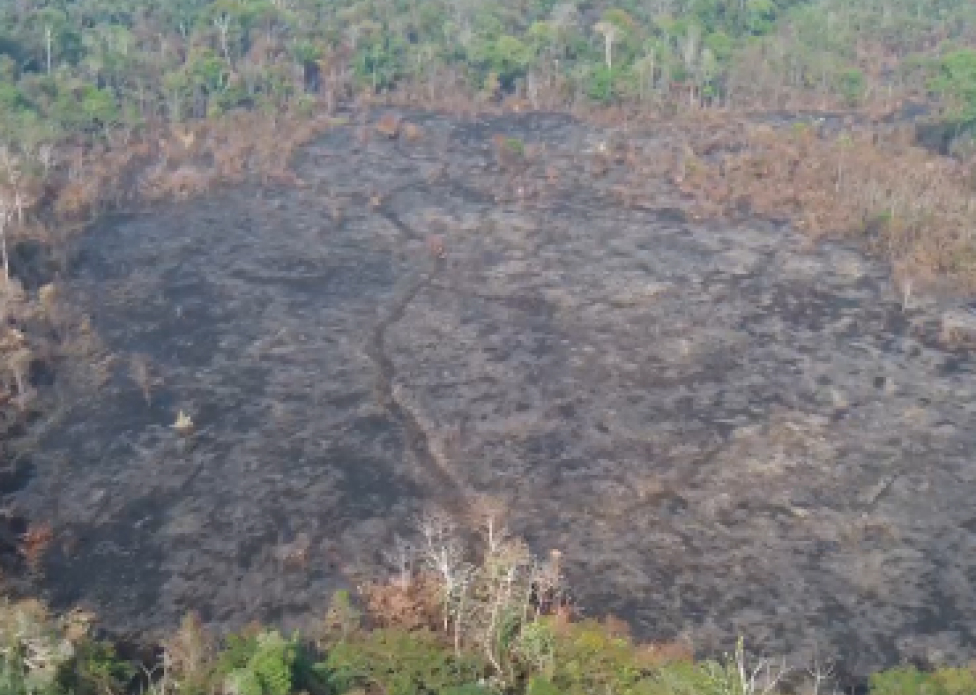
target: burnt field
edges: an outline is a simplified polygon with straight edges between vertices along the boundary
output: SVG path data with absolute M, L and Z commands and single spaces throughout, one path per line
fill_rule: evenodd
M 587 614 L 615 613 L 647 639 L 687 635 L 704 651 L 727 648 L 740 634 L 753 649 L 795 658 L 835 652 L 856 672 L 915 656 L 961 658 L 976 649 L 974 416 L 976 381 L 969 356 L 938 341 L 945 303 L 916 297 L 904 308 L 885 267 L 844 246 L 807 248 L 789 228 L 759 219 L 701 223 L 684 216 L 681 196 L 661 177 L 643 174 L 632 162 L 671 156 L 666 137 L 631 135 L 631 159 L 614 157 L 607 134 L 558 116 L 505 117 L 474 123 L 418 115 L 422 138 L 357 138 L 353 126 L 337 127 L 305 149 L 295 162 L 298 187 L 237 187 L 155 211 L 102 223 L 81 238 L 66 289 L 75 311 L 86 313 L 111 358 L 100 388 L 60 387 L 61 409 L 40 427 L 32 477 L 6 497 L 22 516 L 51 523 L 55 536 L 40 581 L 56 606 L 80 602 L 96 611 L 106 627 L 120 631 L 170 629 L 188 609 L 229 627 L 254 618 L 294 626 L 319 618 L 331 592 L 383 570 L 382 551 L 430 504 L 461 512 L 480 494 L 507 504 L 512 528 L 540 552 L 560 548 L 571 585 Z M 185 441 L 171 427 L 180 409 L 192 417 L 197 431 Z

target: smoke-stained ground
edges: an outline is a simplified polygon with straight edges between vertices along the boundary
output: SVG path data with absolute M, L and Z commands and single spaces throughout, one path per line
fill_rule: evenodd
M 253 617 L 293 625 L 317 619 L 335 587 L 375 573 L 383 551 L 429 503 L 462 510 L 476 493 L 508 502 L 513 528 L 540 552 L 560 548 L 574 591 L 589 614 L 612 612 L 632 622 L 640 636 L 666 638 L 687 632 L 702 650 L 725 648 L 740 634 L 754 649 L 806 660 L 814 651 L 839 654 L 854 672 L 913 656 L 963 658 L 976 648 L 974 412 L 976 383 L 968 355 L 943 349 L 935 338 L 942 308 L 919 298 L 904 312 L 885 269 L 850 249 L 827 245 L 809 252 L 791 231 L 768 222 L 695 223 L 678 213 L 682 201 L 667 183 L 583 151 L 599 149 L 600 133 L 557 116 L 508 117 L 474 124 L 423 116 L 423 139 L 357 141 L 352 127 L 336 128 L 307 149 L 295 165 L 303 188 L 241 187 L 98 226 L 82 239 L 68 293 L 116 357 L 109 383 L 98 392 L 69 394 L 76 404 L 42 437 L 33 479 L 11 499 L 29 518 L 50 520 L 56 533 L 44 580 L 56 603 L 84 602 L 113 629 L 165 629 L 191 608 L 217 624 L 236 625 Z M 493 133 L 547 146 L 528 163 L 499 164 L 490 144 Z M 158 381 L 147 404 L 129 365 L 143 354 Z M 181 408 L 193 417 L 197 432 L 186 446 L 170 427 Z M 646 136 L 632 143 L 645 157 L 666 156 L 667 141 Z M 308 543 L 306 566 L 288 562 L 289 551 Z M 619 187 L 631 188 L 640 204 L 621 205 Z

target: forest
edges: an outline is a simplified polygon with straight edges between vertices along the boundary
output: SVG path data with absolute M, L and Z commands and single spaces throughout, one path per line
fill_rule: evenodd
M 623 160 L 641 175 L 669 180 L 686 198 L 690 219 L 762 218 L 789 223 L 814 239 L 850 239 L 891 266 L 904 310 L 925 287 L 965 294 L 976 286 L 976 3 L 967 0 L 212 0 L 8 0 L 0 4 L 0 232 L 4 272 L 3 397 L 4 479 L 19 476 L 24 433 L 49 405 L 32 384 L 47 365 L 96 358 L 90 324 L 66 319 L 57 278 L 70 272 L 69 243 L 104 214 L 195 197 L 224 185 L 249 180 L 284 186 L 301 184 L 289 167 L 293 153 L 333 127 L 355 125 L 361 137 L 422 139 L 395 119 L 369 126 L 370 113 L 387 108 L 440 112 L 471 119 L 482 113 L 562 113 L 627 134 L 667 123 L 675 140 L 667 158 L 644 160 L 625 144 L 596 154 L 601 166 Z M 337 592 L 312 633 L 287 635 L 256 624 L 234 635 L 213 635 L 194 613 L 167 637 L 108 634 L 81 610 L 58 615 L 21 592 L 0 603 L 0 695 L 238 695 L 447 694 L 820 695 L 852 691 L 881 695 L 969 695 L 976 692 L 976 667 L 906 663 L 858 680 L 823 662 L 796 669 L 748 653 L 748 639 L 726 654 L 699 654 L 683 640 L 643 643 L 616 617 L 574 619 L 556 555 L 539 559 L 487 514 L 472 549 L 458 545 L 463 534 L 442 519 L 426 519 L 412 560 L 352 593 Z M 39 574 L 52 541 L 52 530 L 42 522 L 21 526 L 1 524 L 2 573 Z M 492 143 L 500 161 L 533 162 L 531 143 L 500 137 Z M 956 348 L 976 344 L 976 324 L 964 320 L 942 329 Z M 149 403 L 154 379 L 145 363 L 132 364 Z M 617 189 L 620 207 L 640 208 L 637 192 Z M 43 270 L 33 265 L 37 243 L 49 250 Z M 369 206 L 382 209 L 381 193 L 368 190 Z M 434 257 L 445 254 L 441 240 L 427 241 Z
M 910 263 L 939 276 L 968 277 L 972 260 L 955 230 L 973 206 L 965 190 L 954 190 L 964 172 L 976 106 L 976 53 L 970 48 L 976 11 L 967 0 L 816 0 L 656 0 L 652 2 L 526 2 L 480 3 L 469 0 L 298 2 L 259 0 L 180 1 L 146 6 L 124 2 L 18 2 L 0 6 L 0 122 L 4 134 L 2 216 L 23 222 L 27 210 L 76 221 L 129 198 L 161 198 L 203 188 L 208 180 L 238 176 L 246 167 L 281 173 L 293 143 L 328 125 L 342 106 L 384 102 L 464 111 L 500 109 L 562 111 L 625 123 L 670 118 L 684 126 L 691 156 L 678 157 L 676 176 L 701 200 L 704 215 L 727 203 L 703 150 L 716 147 L 703 134 L 718 129 L 730 143 L 744 136 L 733 132 L 747 113 L 808 115 L 847 114 L 852 126 L 819 139 L 817 157 L 802 156 L 803 123 L 767 142 L 752 129 L 740 169 L 750 173 L 759 158 L 801 162 L 790 170 L 797 189 L 776 200 L 754 200 L 757 210 L 800 218 L 810 228 L 845 234 L 878 219 L 897 240 L 899 267 Z M 929 163 L 947 183 L 917 191 L 918 183 L 866 182 L 848 198 L 836 211 L 815 202 L 823 171 L 895 156 L 893 170 L 914 169 L 926 151 L 959 156 Z M 938 230 L 939 248 L 900 249 L 923 223 Z M 289 118 L 298 124 L 271 146 L 267 136 Z M 205 160 L 216 173 L 185 166 L 180 156 Z M 946 198 L 946 206 L 924 211 L 930 197 Z M 872 163 L 866 176 L 883 179 L 886 172 Z M 735 185 L 748 189 L 757 177 L 750 174 Z M 138 172 L 121 186 L 117 171 Z M 254 131 L 254 137 L 235 139 L 228 132 Z M 721 171 L 718 178 L 737 179 L 736 172 Z M 917 221 L 948 217 L 945 224 Z
M 313 109 L 319 100 L 334 105 L 355 95 L 396 93 L 437 102 L 458 85 L 487 105 L 509 95 L 527 100 L 535 109 L 610 105 L 661 109 L 681 96 L 690 108 L 821 109 L 891 106 L 906 99 L 936 97 L 951 119 L 965 126 L 974 108 L 972 37 L 974 8 L 963 0 L 865 0 L 854 3 L 829 0 L 656 0 L 652 2 L 511 2 L 487 4 L 464 0 L 330 2 L 249 0 L 181 1 L 149 6 L 123 2 L 31 2 L 19 0 L 2 7 L 2 123 L 11 143 L 31 149 L 71 136 L 110 143 L 159 124 L 218 117 L 238 109 Z

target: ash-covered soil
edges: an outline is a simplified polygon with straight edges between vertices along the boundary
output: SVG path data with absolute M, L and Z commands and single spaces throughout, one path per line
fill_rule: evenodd
M 909 657 L 961 659 L 976 649 L 974 365 L 966 353 L 943 349 L 935 337 L 943 306 L 918 298 L 904 312 L 885 268 L 850 249 L 827 245 L 810 251 L 793 232 L 764 221 L 697 224 L 680 215 L 681 198 L 666 182 L 599 154 L 605 134 L 556 116 L 509 117 L 472 124 L 423 115 L 421 140 L 356 139 L 353 127 L 337 127 L 307 149 L 295 166 L 303 188 L 238 188 L 97 227 L 83 239 L 68 293 L 116 357 L 110 380 L 100 391 L 72 394 L 75 404 L 43 435 L 33 478 L 12 500 L 31 519 L 51 521 L 57 533 L 44 580 L 56 603 L 84 602 L 112 629 L 172 627 L 187 609 L 225 626 L 256 618 L 292 625 L 317 619 L 335 587 L 374 573 L 395 533 L 408 534 L 413 516 L 430 503 L 462 510 L 474 494 L 488 494 L 510 504 L 513 527 L 539 551 L 562 549 L 573 588 L 589 614 L 612 612 L 631 621 L 641 637 L 690 636 L 702 651 L 726 648 L 741 634 L 753 649 L 797 659 L 836 653 L 854 673 Z M 495 133 L 522 138 L 532 161 L 499 161 L 489 142 Z M 157 383 L 148 404 L 129 367 L 134 355 L 146 355 Z M 669 156 L 665 137 L 630 136 L 638 159 Z M 184 446 L 171 427 L 180 408 L 192 416 L 198 433 Z M 308 564 L 289 561 L 306 538 Z

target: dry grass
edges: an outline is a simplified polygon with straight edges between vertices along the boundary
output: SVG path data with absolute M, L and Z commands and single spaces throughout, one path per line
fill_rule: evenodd
M 176 127 L 160 126 L 115 149 L 99 147 L 71 151 L 64 175 L 52 182 L 55 188 L 51 210 L 56 224 L 90 219 L 106 208 L 199 195 L 217 185 L 236 182 L 250 176 L 259 176 L 276 183 L 293 184 L 300 183 L 289 170 L 289 162 L 295 150 L 335 123 L 335 119 L 324 115 L 310 117 L 294 113 L 270 115 L 253 112 L 234 112 L 222 118 Z
M 9 248 L 24 240 L 37 240 L 52 247 L 63 268 L 67 266 L 67 240 L 103 211 L 136 207 L 144 203 L 186 198 L 202 194 L 216 186 L 254 177 L 279 185 L 302 185 L 288 167 L 294 151 L 337 121 L 324 115 L 310 117 L 296 113 L 270 115 L 242 111 L 219 119 L 178 127 L 160 125 L 137 136 L 118 140 L 113 147 L 63 144 L 58 153 L 58 163 L 43 180 L 40 170 L 26 170 L 19 187 L 29 193 L 23 215 L 7 226 Z M 21 420 L 34 396 L 29 383 L 30 368 L 39 361 L 51 364 L 56 358 L 68 372 L 87 373 L 85 388 L 96 389 L 103 383 L 108 360 L 82 319 L 74 321 L 55 284 L 27 292 L 16 277 L 0 288 L 0 408 L 8 426 Z M 155 380 L 146 364 L 134 359 L 131 372 L 149 404 Z
M 956 289 L 976 289 L 976 198 L 973 167 L 912 145 L 905 129 L 893 129 L 885 134 L 870 127 L 825 137 L 808 127 L 777 128 L 734 124 L 716 135 L 687 134 L 687 147 L 670 162 L 670 175 L 679 188 L 694 199 L 694 209 L 699 216 L 722 217 L 753 215 L 788 220 L 815 239 L 836 235 L 861 240 L 873 251 L 888 259 L 900 280 L 914 280 L 916 286 L 936 280 L 949 281 Z

